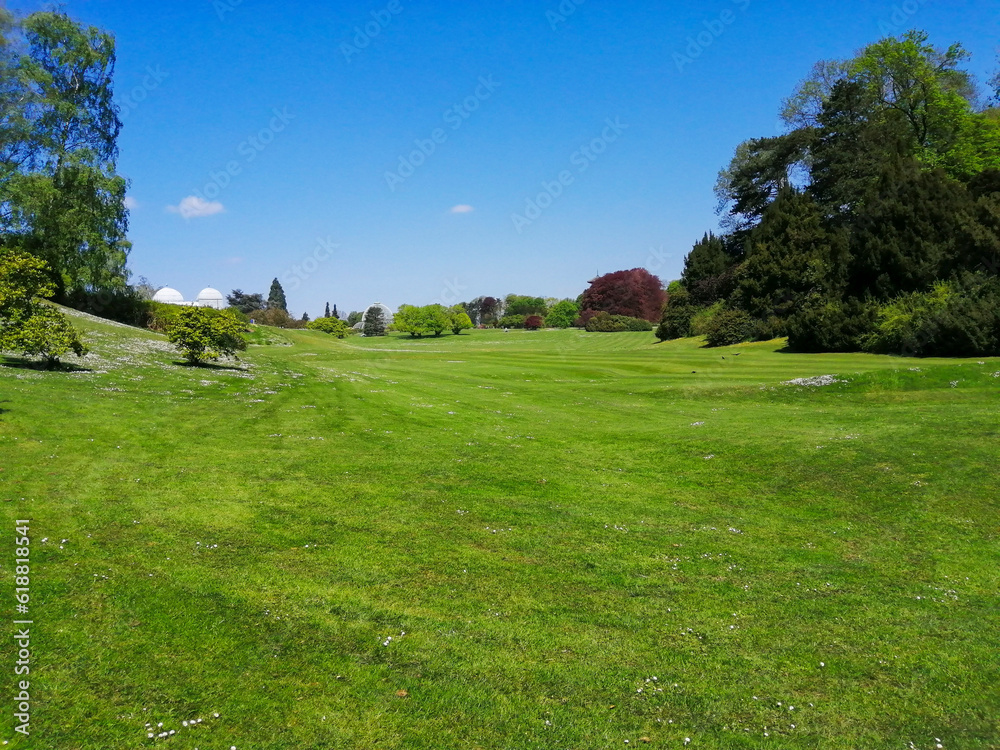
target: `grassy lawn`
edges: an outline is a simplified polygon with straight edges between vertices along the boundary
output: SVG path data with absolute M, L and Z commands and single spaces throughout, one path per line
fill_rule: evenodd
M 0 370 L 0 499 L 8 614 L 13 613 L 14 519 L 32 520 L 32 736 L 14 734 L 9 704 L 0 719 L 0 737 L 12 747 L 57 749 L 300 750 L 307 748 L 847 748 L 999 748 L 1000 742 L 997 450 L 1000 361 L 912 360 L 861 355 L 793 355 L 775 342 L 708 351 L 695 340 L 657 344 L 651 334 L 478 331 L 435 339 L 332 339 L 321 333 L 272 331 L 234 367 L 184 367 L 161 336 L 78 318 L 94 349 L 79 372 L 39 372 L 8 358 Z M 783 381 L 822 375 L 842 381 L 823 386 L 783 385 Z M 7 689 L 12 696 L 14 651 L 6 637 Z

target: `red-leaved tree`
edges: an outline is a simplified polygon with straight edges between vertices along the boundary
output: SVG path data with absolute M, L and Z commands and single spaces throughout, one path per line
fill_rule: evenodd
M 543 326 L 544 322 L 540 316 L 536 315 L 532 315 L 527 317 L 525 321 L 525 329 L 530 330 L 538 330 Z
M 643 268 L 637 268 L 607 274 L 592 280 L 589 288 L 583 293 L 582 308 L 586 310 L 604 311 L 614 315 L 623 315 L 655 322 L 660 320 L 665 299 L 665 294 L 661 280 Z

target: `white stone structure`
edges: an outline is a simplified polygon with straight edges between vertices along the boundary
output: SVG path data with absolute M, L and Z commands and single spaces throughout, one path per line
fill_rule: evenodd
M 225 298 L 223 294 L 214 288 L 208 287 L 200 292 L 194 304 L 201 307 L 210 307 L 216 309 L 223 309 L 228 306 Z
M 178 291 L 169 287 L 163 287 L 156 292 L 153 297 L 153 301 L 168 304 L 185 305 L 184 296 Z
M 185 301 L 184 296 L 178 291 L 170 287 L 162 287 L 153 296 L 153 301 L 168 304 L 183 306 L 208 307 L 221 310 L 229 306 L 224 296 L 220 291 L 208 286 L 200 292 L 195 301 Z

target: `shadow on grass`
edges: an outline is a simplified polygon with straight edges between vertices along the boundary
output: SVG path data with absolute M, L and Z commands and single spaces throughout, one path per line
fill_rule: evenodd
M 62 362 L 52 365 L 43 360 L 32 360 L 21 357 L 2 356 L 0 359 L 0 367 L 4 367 L 16 369 L 25 369 L 43 372 L 93 372 L 90 368 L 80 366 L 67 362 Z
M 194 369 L 210 370 L 229 371 L 248 372 L 247 368 L 239 365 L 231 365 L 217 364 L 208 362 L 196 363 L 192 363 L 186 360 L 175 360 L 172 364 L 182 367 Z

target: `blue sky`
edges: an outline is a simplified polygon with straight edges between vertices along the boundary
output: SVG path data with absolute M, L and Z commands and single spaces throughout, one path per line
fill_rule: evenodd
M 742 139 L 780 133 L 779 104 L 818 59 L 845 58 L 889 29 L 923 28 L 941 46 L 960 40 L 973 55 L 968 67 L 984 81 L 995 69 L 1000 9 L 990 0 L 926 0 L 817 3 L 723 0 L 701 3 L 589 0 L 434 3 L 401 0 L 348 3 L 245 0 L 173 0 L 165 4 L 114 0 L 69 0 L 64 9 L 76 19 L 109 29 L 118 41 L 116 96 L 123 110 L 119 170 L 131 180 L 131 270 L 157 286 L 171 284 L 191 299 L 204 286 L 266 293 L 272 278 L 282 279 L 292 314 L 320 315 L 327 300 L 345 312 L 372 303 L 449 304 L 483 294 L 576 297 L 595 274 L 644 265 L 666 281 L 677 277 L 690 244 L 718 223 L 712 190 L 717 174 Z M 23 11 L 41 6 L 14 2 Z

